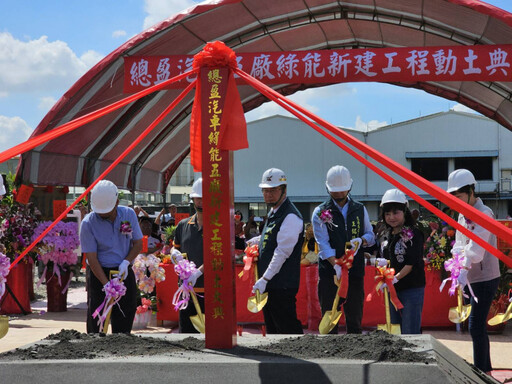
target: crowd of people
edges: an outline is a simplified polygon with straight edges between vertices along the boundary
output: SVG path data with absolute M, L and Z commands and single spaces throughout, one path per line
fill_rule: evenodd
M 346 249 L 352 249 L 354 257 L 348 275 L 348 292 L 340 301 L 345 316 L 347 333 L 362 333 L 361 326 L 365 294 L 364 290 L 365 252 L 372 252 L 377 255 L 376 265 L 392 267 L 395 272 L 393 279 L 387 283 L 392 284 L 403 307 L 399 310 L 390 304 L 392 324 L 399 324 L 403 334 L 420 334 L 425 287 L 425 276 L 423 256 L 424 235 L 415 224 L 419 214 L 411 212 L 406 195 L 398 189 L 389 189 L 382 197 L 380 222 L 372 227 L 366 207 L 349 195 L 354 182 L 345 166 L 335 165 L 327 172 L 325 185 L 327 194 L 325 201 L 314 209 L 310 222 L 304 227 L 304 218 L 287 196 L 287 177 L 281 169 L 272 168 L 265 171 L 259 184 L 265 203 L 270 207 L 267 215 L 262 221 L 251 215 L 245 224 L 242 212 L 235 211 L 235 247 L 240 250 L 251 244 L 259 244 L 258 270 L 261 277 L 254 283 L 253 292 L 268 293 L 268 300 L 262 311 L 268 334 L 303 334 L 302 326 L 297 317 L 296 298 L 299 286 L 301 260 L 318 263 L 318 294 L 322 314 L 331 310 L 342 271 L 338 261 L 345 256 Z M 128 292 L 118 308 L 113 310 L 112 323 L 115 332 L 129 332 L 135 311 L 135 287 L 133 273 L 128 267 L 140 250 L 143 235 L 151 235 L 153 228 L 145 212 L 137 207 L 133 210 L 118 205 L 117 188 L 110 181 L 101 181 L 93 190 L 91 196 L 92 212 L 83 219 L 81 235 L 82 248 L 89 261 L 90 295 L 89 316 L 105 297 L 103 290 L 111 270 L 118 270 L 127 285 Z M 457 283 L 467 291 L 467 284 L 471 283 L 475 296 L 469 295 L 472 309 L 469 319 L 469 329 L 473 340 L 475 365 L 485 372 L 492 370 L 485 322 L 499 281 L 500 274 L 498 260 L 473 241 L 457 231 L 454 250 L 464 254 L 464 264 Z M 193 185 L 191 196 L 195 212 L 192 216 L 175 223 L 176 207 L 171 205 L 169 214 L 162 210 L 155 221 L 155 225 L 176 224 L 173 248 L 187 254 L 197 267 L 189 282 L 197 293 L 200 307 L 204 312 L 204 293 L 202 179 L 197 179 Z M 493 213 L 475 194 L 476 181 L 471 171 L 460 169 L 449 175 L 447 192 L 491 217 Z M 459 214 L 459 223 L 492 245 L 496 243 L 495 235 Z M 181 333 L 197 333 L 189 318 L 197 314 L 195 307 L 190 305 L 180 311 L 179 325 Z M 122 223 L 128 223 L 133 229 L 130 238 L 115 230 Z M 98 332 L 93 321 L 88 321 L 91 325 L 90 332 Z M 336 326 L 330 333 L 339 332 Z

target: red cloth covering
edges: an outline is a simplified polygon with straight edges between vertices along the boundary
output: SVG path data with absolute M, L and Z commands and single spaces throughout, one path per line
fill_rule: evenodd
M 7 276 L 7 284 L 27 314 L 31 312 L 28 283 L 28 270 L 32 268 L 32 264 L 28 262 L 22 261 L 12 268 Z M 0 314 L 19 314 L 23 313 L 15 301 L 6 289 L 5 293 L 0 299 Z

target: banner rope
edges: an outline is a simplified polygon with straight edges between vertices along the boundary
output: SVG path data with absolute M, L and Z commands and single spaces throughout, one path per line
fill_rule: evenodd
M 112 164 L 65 210 L 61 213 L 59 217 L 51 224 L 26 248 L 23 251 L 10 265 L 9 269 L 13 268 L 36 244 L 40 242 L 49 231 L 68 214 L 75 205 L 90 192 L 95 185 L 100 181 L 132 151 L 166 116 L 190 91 L 196 85 L 196 81 L 194 81 L 167 107 L 163 111 L 139 136 L 134 142 L 130 144 Z

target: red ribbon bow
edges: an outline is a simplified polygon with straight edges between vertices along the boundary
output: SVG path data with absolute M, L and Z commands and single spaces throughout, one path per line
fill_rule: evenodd
M 219 132 L 218 148 L 222 150 L 236 150 L 248 148 L 247 130 L 244 112 L 232 70 L 237 68 L 237 63 L 236 56 L 233 50 L 220 41 L 215 41 L 206 44 L 202 51 L 194 56 L 193 69 L 196 71 L 203 67 L 226 67 L 230 68 L 225 99 Z M 195 172 L 201 172 L 201 164 L 201 82 L 197 81 L 195 97 L 192 111 L 190 133 L 191 157 L 191 162 Z
M 244 281 L 248 279 L 248 277 L 252 275 L 250 272 L 254 263 L 257 262 L 259 254 L 258 244 L 254 244 L 254 245 L 246 247 L 247 248 L 243 251 L 245 252 L 245 256 L 243 258 L 244 263 L 244 267 L 243 269 L 239 274 L 239 279 L 240 277 Z
M 352 266 L 355 252 L 352 250 L 345 250 L 345 254 L 340 258 L 336 259 L 336 264 L 341 266 L 342 272 L 341 271 L 340 285 L 341 283 L 338 293 L 339 297 L 345 298 L 347 297 L 348 287 L 348 276 L 349 270 Z
M 376 275 L 374 278 L 376 282 L 375 291 L 379 292 L 383 284 L 386 283 L 389 291 L 390 299 L 392 303 L 396 310 L 402 309 L 403 305 L 398 298 L 396 291 L 393 284 L 393 280 L 395 276 L 395 272 L 394 268 L 389 268 L 385 266 L 381 267 L 376 267 Z M 367 297 L 366 301 L 370 301 L 372 298 L 371 292 Z

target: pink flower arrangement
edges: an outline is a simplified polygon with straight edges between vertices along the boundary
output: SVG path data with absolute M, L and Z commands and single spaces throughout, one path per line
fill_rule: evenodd
M 5 286 L 8 273 L 9 275 L 10 260 L 7 256 L 0 252 L 0 298 L 4 295 L 5 291 Z
M 414 235 L 414 231 L 409 227 L 403 227 L 401 233 L 401 239 L 403 243 L 404 247 L 406 247 L 406 243 L 412 239 Z
M 151 311 L 151 300 L 150 300 L 146 298 L 142 298 L 141 301 L 141 305 L 138 306 L 136 310 L 136 313 L 139 314 L 146 313 L 147 311 Z
M 46 278 L 46 272 L 48 267 L 53 268 L 53 275 L 56 275 L 59 280 L 59 285 L 62 285 L 61 278 L 61 273 L 68 270 L 69 266 L 77 264 L 78 260 L 78 255 L 76 251 L 79 246 L 78 224 L 75 222 L 58 222 L 41 241 L 37 247 L 38 258 L 44 263 L 45 269 L 42 275 L 42 279 L 37 283 L 40 284 L 42 280 Z M 33 241 L 53 222 L 47 221 L 39 224 L 35 230 L 31 240 Z M 69 279 L 66 283 L 63 292 L 65 292 L 72 277 L 71 272 Z
M 159 258 L 152 254 L 139 254 L 134 261 L 132 266 L 138 286 L 139 290 L 147 294 L 153 292 L 156 282 L 160 282 L 165 280 L 165 270 L 159 266 L 160 262 Z
M 129 221 L 123 221 L 121 222 L 120 231 L 121 233 L 129 237 L 130 238 L 132 238 L 132 234 L 133 232 L 131 224 Z
M 193 291 L 193 286 L 189 284 L 189 279 L 197 269 L 195 263 L 186 259 L 182 258 L 176 262 L 174 268 L 176 273 L 181 281 L 181 284 L 178 289 L 175 293 L 173 297 L 172 304 L 173 302 L 176 311 L 181 310 L 187 308 L 190 299 L 191 293 L 189 292 Z

